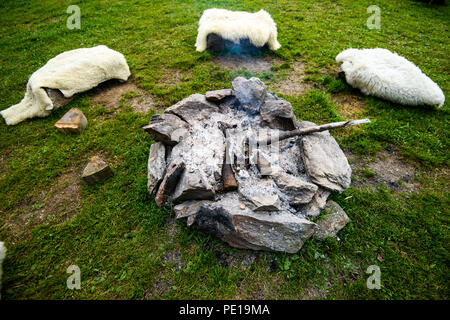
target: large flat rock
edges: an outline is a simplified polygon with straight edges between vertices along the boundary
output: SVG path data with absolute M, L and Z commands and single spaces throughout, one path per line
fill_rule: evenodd
M 297 206 L 301 204 L 305 204 L 311 202 L 318 189 L 317 185 L 308 182 L 299 177 L 294 176 L 286 173 L 281 173 L 276 175 L 274 179 L 275 182 L 285 195 L 289 197 L 289 203 L 293 206 Z
M 174 207 L 174 210 L 176 215 L 176 219 L 182 219 L 187 218 L 186 221 L 188 227 L 190 227 L 194 222 L 196 214 L 197 214 L 202 206 L 211 204 L 214 202 L 207 200 L 189 200 L 191 201 L 186 201 Z
M 315 194 L 311 201 L 302 208 L 301 210 L 305 215 L 313 217 L 318 216 L 326 205 L 327 201 L 328 198 L 331 193 L 329 190 L 319 187 L 318 191 Z
M 88 122 L 85 116 L 82 111 L 76 108 L 72 108 L 58 121 L 55 124 L 56 129 L 62 133 L 79 134 L 86 128 Z
M 256 113 L 260 111 L 260 109 L 264 103 L 267 93 L 265 84 L 259 79 L 254 77 L 249 79 L 246 79 L 242 77 L 236 77 L 232 82 L 234 93 L 237 98 L 242 105 L 250 107 L 250 110 Z
M 213 199 L 215 194 L 213 187 L 209 182 L 207 178 L 205 173 L 197 169 L 191 172 L 187 170 L 184 171 L 170 200 L 174 202 L 178 202 L 188 200 L 200 200 Z
M 324 239 L 328 237 L 332 237 L 336 236 L 339 231 L 343 228 L 351 221 L 343 209 L 336 202 L 329 200 L 324 209 L 323 217 L 317 222 L 317 227 L 315 232 L 314 237 L 318 239 Z
M 162 142 L 168 145 L 174 145 L 181 141 L 185 137 L 188 132 L 189 126 L 186 122 L 182 120 L 176 115 L 167 113 L 152 116 L 149 124 L 143 128 L 154 140 Z
M 171 113 L 176 115 L 190 124 L 191 124 L 195 121 L 201 121 L 208 118 L 214 112 L 219 112 L 219 107 L 215 104 L 207 100 L 205 96 L 201 94 L 193 94 L 188 97 L 180 101 L 174 105 L 166 109 L 165 113 Z
M 227 98 L 234 95 L 232 89 L 219 89 L 221 90 L 207 91 L 205 94 L 205 96 L 206 100 L 214 102 L 221 102 Z
M 166 148 L 162 142 L 158 142 L 152 144 L 150 148 L 148 163 L 148 178 L 147 189 L 150 194 L 155 195 L 158 187 L 164 176 L 165 171 L 166 167 L 166 163 L 165 158 Z
M 112 176 L 113 176 L 113 172 L 110 167 L 108 163 L 103 160 L 98 156 L 93 156 L 87 165 L 84 169 L 82 174 L 82 178 L 87 184 L 92 185 L 102 182 Z
M 166 202 L 177 186 L 179 180 L 181 176 L 185 169 L 185 164 L 180 161 L 173 161 L 168 167 L 164 177 L 159 187 L 155 197 L 155 201 L 158 206 L 161 206 L 166 203 Z
M 269 127 L 273 129 L 286 130 L 294 130 L 296 127 L 296 118 L 293 111 L 292 106 L 289 102 L 283 99 L 278 98 L 271 95 L 267 95 L 271 99 L 266 99 L 265 103 L 262 106 L 260 111 L 262 119 L 266 122 Z
M 168 161 L 176 161 L 180 160 L 184 162 L 186 167 L 180 178 L 179 182 L 171 198 L 172 201 L 177 201 L 207 199 L 213 198 L 217 188 L 215 176 L 221 175 L 225 152 L 225 139 L 222 132 L 217 126 L 205 128 L 199 124 L 194 124 L 190 131 L 189 135 L 179 143 L 173 147 Z
M 308 238 L 314 233 L 315 223 L 297 216 L 285 211 L 279 211 L 272 214 L 254 212 L 250 209 L 243 206 L 236 193 L 229 193 L 222 199 L 209 205 L 202 205 L 195 216 L 194 223 L 198 228 L 218 237 L 233 247 L 253 249 L 254 250 L 266 250 L 293 253 L 297 252 Z
M 345 155 L 334 138 L 327 131 L 306 135 L 301 138 L 302 158 L 306 172 L 313 182 L 329 190 L 341 192 L 350 187 L 352 171 Z M 303 121 L 298 123 L 300 128 L 315 126 L 315 123 Z
M 248 207 L 255 211 L 277 211 L 281 209 L 281 204 L 277 188 L 274 182 L 270 179 L 260 180 L 262 179 L 255 179 L 255 177 L 251 177 L 245 178 L 238 176 L 238 184 L 239 186 L 238 191 L 241 196 L 248 201 Z

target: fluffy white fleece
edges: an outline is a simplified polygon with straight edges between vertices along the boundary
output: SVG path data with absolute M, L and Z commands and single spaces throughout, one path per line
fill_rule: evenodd
M 439 86 L 428 77 L 416 66 L 411 62 L 404 58 L 386 49 L 378 48 L 373 49 L 348 49 L 337 55 L 336 60 L 338 63 L 342 63 L 341 69 L 345 74 L 347 83 L 356 88 L 359 88 L 365 95 L 371 95 L 404 105 L 428 105 L 440 107 L 444 104 L 445 97 Z
M 201 52 L 207 49 L 207 38 L 208 34 L 214 33 L 219 35 L 223 38 L 238 44 L 240 39 L 248 38 L 254 46 L 261 47 L 267 43 L 270 50 L 278 50 L 281 46 L 277 40 L 277 29 L 275 23 L 269 14 L 263 10 L 253 13 L 238 11 L 232 11 L 224 9 L 211 8 L 204 11 L 200 19 L 196 44 L 196 50 Z
M 3 242 L 0 242 L 0 299 L 1 299 L 2 279 L 2 267 L 3 261 L 5 257 L 6 253 L 6 247 L 5 247 Z
M 31 75 L 28 81 L 25 95 L 21 102 L 6 109 L 0 112 L 8 125 L 14 125 L 26 119 L 34 117 L 44 117 L 48 116 L 53 108 L 53 104 L 46 92 L 44 88 L 59 89 L 65 97 L 70 97 L 77 93 L 88 90 L 109 79 L 116 79 L 127 80 L 130 74 L 129 68 L 123 55 L 103 45 L 90 48 L 82 48 L 64 52 L 51 59 L 42 67 Z

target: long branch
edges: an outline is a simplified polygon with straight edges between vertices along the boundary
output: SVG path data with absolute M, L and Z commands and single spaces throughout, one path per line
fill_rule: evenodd
M 324 131 L 341 127 L 345 127 L 363 124 L 372 122 L 368 119 L 361 119 L 359 120 L 352 120 L 332 123 L 324 124 L 319 126 L 315 126 L 304 128 L 294 130 L 280 134 L 278 138 L 278 141 L 284 140 L 296 136 L 306 135 L 312 133 Z M 272 143 L 272 139 L 266 139 L 268 140 L 258 142 L 259 146 L 264 144 L 268 145 Z

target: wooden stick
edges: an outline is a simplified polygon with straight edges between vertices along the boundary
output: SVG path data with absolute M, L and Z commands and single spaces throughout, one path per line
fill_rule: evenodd
M 164 204 L 175 189 L 177 185 L 179 179 L 185 168 L 184 162 L 179 163 L 173 163 L 169 166 L 165 175 L 160 185 L 155 197 L 155 201 L 158 207 L 160 207 Z
M 223 187 L 224 192 L 225 191 L 230 191 L 235 190 L 239 187 L 238 186 L 231 164 L 228 164 L 224 162 L 222 169 Z
M 372 122 L 368 119 L 363 119 L 359 120 L 351 120 L 339 122 L 325 124 L 323 125 L 304 128 L 294 130 L 280 134 L 278 138 L 278 141 L 284 140 L 296 136 L 300 136 L 332 129 L 357 125 L 363 124 Z M 266 141 L 259 141 L 258 144 L 260 145 L 264 144 L 268 145 L 272 143 L 271 139 L 267 139 Z
M 228 192 L 229 191 L 236 190 L 238 187 L 237 181 L 235 177 L 233 169 L 231 165 L 226 163 L 227 155 L 228 154 L 227 143 L 225 145 L 225 152 L 222 170 L 223 190 Z M 222 122 L 223 121 L 218 121 L 219 127 L 222 131 L 224 136 L 226 137 L 226 132 L 231 126 L 230 124 Z

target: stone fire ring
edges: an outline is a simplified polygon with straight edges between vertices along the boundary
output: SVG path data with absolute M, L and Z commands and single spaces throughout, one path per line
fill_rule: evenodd
M 257 78 L 247 79 L 238 76 L 232 83 L 233 89 L 210 91 L 205 94 L 193 94 L 167 109 L 164 113 L 153 116 L 145 129 L 156 142 L 151 145 L 148 163 L 148 190 L 155 198 L 157 205 L 173 203 L 177 219 L 187 219 L 187 226 L 194 226 L 219 238 L 233 247 L 294 253 L 300 249 L 307 239 L 314 235 L 334 235 L 348 222 L 348 218 L 339 206 L 334 203 L 328 221 L 317 224 L 310 220 L 321 213 L 331 192 L 342 192 L 351 185 L 351 170 L 347 159 L 335 140 L 328 131 L 277 141 L 277 136 L 283 132 L 316 125 L 306 121 L 297 122 L 290 103 L 267 91 L 265 85 Z M 268 138 L 273 139 L 270 145 L 256 145 L 253 141 L 261 141 Z

